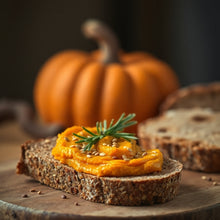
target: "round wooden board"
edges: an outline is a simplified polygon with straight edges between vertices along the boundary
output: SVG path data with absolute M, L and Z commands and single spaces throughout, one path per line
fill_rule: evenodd
M 35 181 L 30 178 L 23 175 L 19 175 L 15 174 L 15 170 L 16 162 L 14 162 L 5 166 L 1 166 L 0 173 L 0 219 L 105 219 L 103 220 L 112 219 L 184 219 L 218 219 L 220 211 L 220 185 L 214 186 L 213 181 L 220 183 L 220 174 L 206 174 L 197 172 L 187 171 L 184 170 L 182 174 L 182 179 L 178 195 L 175 199 L 167 203 L 150 206 L 129 207 L 123 206 L 112 206 L 85 201 L 73 195 L 66 194 L 61 191 L 50 188 Z M 204 180 L 200 177 L 205 176 L 212 178 L 212 181 Z M 28 195 L 28 198 L 23 198 L 24 193 Z M 68 197 L 65 199 L 61 198 L 64 194 Z M 31 192 L 32 188 L 36 190 L 36 192 Z M 41 194 L 37 193 L 41 190 Z

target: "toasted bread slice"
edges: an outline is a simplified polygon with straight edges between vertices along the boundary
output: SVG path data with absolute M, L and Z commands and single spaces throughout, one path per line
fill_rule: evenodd
M 162 151 L 164 155 L 180 161 L 186 169 L 197 170 L 207 172 L 220 172 L 220 112 L 215 112 L 209 109 L 194 108 L 192 109 L 175 109 L 164 112 L 161 116 L 147 120 L 139 125 L 138 130 L 138 134 L 140 141 L 140 143 L 145 149 L 150 148 L 158 148 Z
M 56 139 L 55 137 L 37 141 L 29 141 L 21 146 L 22 151 L 21 158 L 17 166 L 17 174 L 24 174 L 32 177 L 36 180 L 55 189 L 62 190 L 69 193 L 77 195 L 81 198 L 90 201 L 114 205 L 125 205 L 129 206 L 140 205 L 147 205 L 157 203 L 163 203 L 174 198 L 177 192 L 181 176 L 182 164 L 172 159 L 165 159 L 164 162 L 162 171 L 142 176 L 116 177 L 99 177 L 84 173 L 79 173 L 71 167 L 65 165 L 54 159 L 51 153 L 52 148 L 55 146 Z
M 202 84 L 196 84 L 182 88 L 173 93 L 168 96 L 161 106 L 160 112 L 163 112 L 171 109 L 184 108 L 195 108 L 193 107 L 209 108 L 215 111 L 220 111 L 220 82 L 212 82 L 214 83 Z

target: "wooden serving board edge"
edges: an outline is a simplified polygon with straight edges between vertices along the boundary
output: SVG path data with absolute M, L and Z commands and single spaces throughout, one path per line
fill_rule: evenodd
M 94 219 L 101 220 L 101 219 L 108 220 L 117 220 L 126 219 L 123 217 L 118 217 L 110 216 L 112 217 L 102 216 L 86 216 L 71 214 L 69 214 L 53 212 L 38 210 L 26 207 L 24 207 L 14 204 L 10 203 L 0 200 L 0 219 L 5 219 L 3 220 L 12 219 L 25 219 L 48 220 L 46 219 L 55 220 L 60 219 L 71 220 L 76 220 L 80 219 L 85 220 L 96 220 Z M 205 208 L 200 209 L 196 209 L 182 213 L 177 213 L 169 214 L 161 216 L 160 215 L 156 216 L 144 216 L 134 217 L 130 217 L 128 218 L 134 220 L 136 219 L 141 220 L 145 219 L 146 220 L 154 220 L 159 219 L 168 220 L 179 220 L 181 217 L 181 220 L 198 219 L 204 219 L 215 220 L 219 217 L 220 209 L 220 204 L 216 204 L 213 208 L 213 206 L 208 206 Z

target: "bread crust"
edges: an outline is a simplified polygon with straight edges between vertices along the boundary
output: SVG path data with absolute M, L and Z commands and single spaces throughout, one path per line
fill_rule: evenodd
M 138 133 L 140 144 L 144 149 L 153 148 L 157 148 L 161 150 L 164 155 L 170 157 L 183 163 L 185 169 L 207 172 L 220 172 L 220 157 L 219 134 L 220 136 L 219 125 L 220 113 L 211 111 L 207 109 L 194 108 L 196 109 L 180 109 L 170 110 L 159 116 L 141 123 L 138 128 Z M 195 122 L 191 121 L 195 119 Z M 164 131 L 160 130 L 164 128 Z M 185 128 L 185 132 L 183 132 Z
M 220 111 L 220 82 L 212 82 L 214 83 L 202 84 L 194 84 L 190 86 L 185 87 L 176 91 L 176 92 L 170 94 L 165 100 L 162 104 L 160 108 L 160 113 L 162 113 L 170 109 L 183 108 L 192 108 L 197 107 L 210 108 L 215 111 Z
M 75 171 L 74 169 L 55 160 L 51 154 L 51 150 L 55 144 L 56 137 L 43 140 L 35 141 L 29 141 L 23 144 L 21 147 L 22 152 L 20 160 L 17 166 L 17 174 L 24 174 L 32 177 L 36 180 L 55 189 L 57 189 L 76 195 L 85 200 L 113 205 L 124 205 L 128 206 L 145 205 L 151 205 L 157 203 L 163 203 L 172 199 L 176 196 L 181 176 L 182 164 L 172 159 L 165 159 L 163 169 L 160 173 L 156 172 L 149 175 L 133 177 L 99 177 L 92 175 Z
M 141 145 L 146 149 L 151 148 L 151 146 L 156 146 L 156 148 L 160 149 L 162 153 L 166 156 L 174 159 L 179 161 L 184 164 L 184 168 L 186 169 L 207 172 L 220 172 L 220 150 L 218 147 L 208 148 L 197 145 L 196 147 L 195 142 L 185 140 L 185 141 L 174 139 L 167 140 L 160 138 L 156 137 L 146 136 L 145 138 L 141 138 L 140 141 Z

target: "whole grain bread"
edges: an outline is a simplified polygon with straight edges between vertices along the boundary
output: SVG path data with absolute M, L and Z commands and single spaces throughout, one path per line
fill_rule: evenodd
M 170 110 L 157 117 L 145 121 L 138 126 L 138 134 L 140 143 L 145 149 L 150 148 L 159 148 L 163 153 L 165 155 L 182 162 L 185 168 L 193 170 L 197 170 L 207 172 L 220 172 L 220 112 L 215 112 L 209 109 L 195 108 L 191 109 L 176 109 Z
M 178 90 L 167 97 L 161 106 L 160 111 L 161 113 L 170 109 L 185 108 L 191 108 L 195 107 L 210 108 L 215 111 L 220 111 L 220 82 L 212 82 L 214 83 L 202 84 L 195 84 Z
M 17 166 L 17 174 L 24 174 L 32 177 L 36 180 L 55 189 L 59 189 L 68 193 L 74 194 L 86 200 L 113 205 L 125 205 L 129 206 L 140 205 L 148 205 L 156 203 L 163 203 L 174 198 L 177 192 L 181 176 L 182 164 L 172 159 L 165 159 L 164 162 L 162 171 L 143 176 L 123 177 L 99 177 L 84 173 L 79 173 L 69 166 L 65 165 L 54 159 L 51 153 L 51 151 L 54 145 L 55 147 L 56 137 L 43 140 L 35 141 L 29 141 L 22 145 L 21 149 L 22 151 L 21 158 Z

